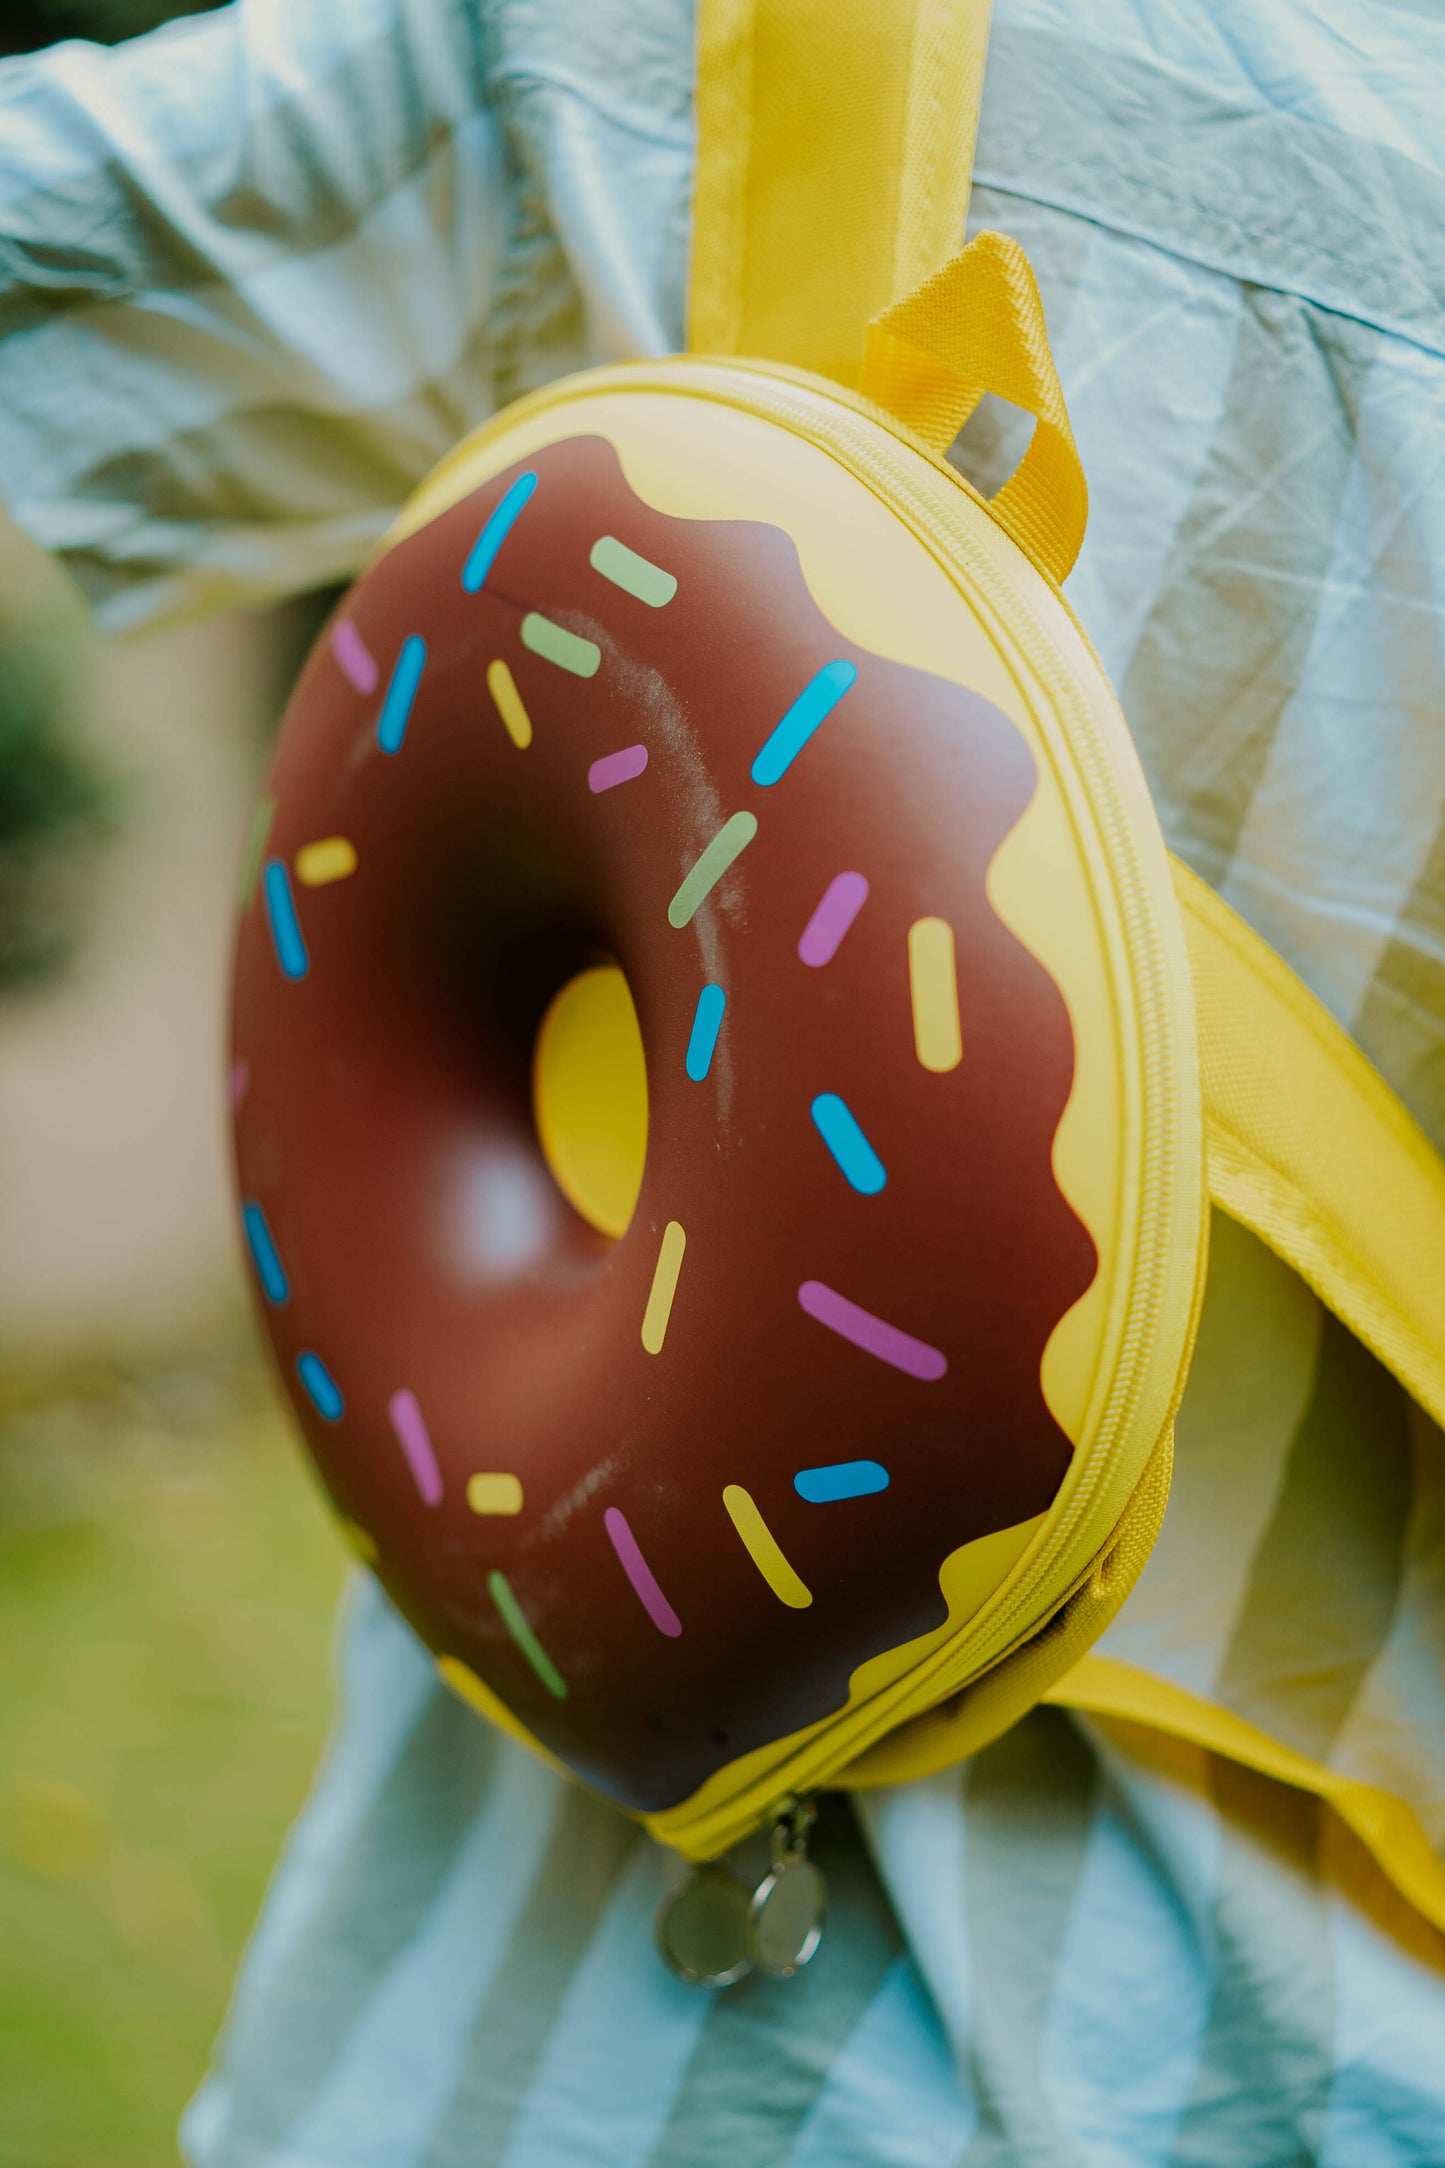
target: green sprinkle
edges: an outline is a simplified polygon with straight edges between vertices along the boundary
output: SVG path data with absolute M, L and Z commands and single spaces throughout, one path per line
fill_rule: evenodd
M 703 852 L 683 880 L 668 908 L 668 922 L 675 928 L 685 927 L 715 885 L 733 864 L 757 833 L 758 823 L 752 812 L 739 812 L 731 817 Z
M 607 535 L 595 542 L 590 553 L 590 565 L 602 576 L 651 607 L 662 607 L 673 599 L 678 586 L 677 578 L 632 550 L 613 536 Z
M 521 1651 L 549 1692 L 557 1699 L 565 1699 L 569 1696 L 566 1684 L 547 1655 L 525 1617 L 505 1576 L 497 1569 L 488 1575 L 488 1589 L 496 1608 Z
M 240 909 L 247 912 L 254 903 L 261 864 L 268 840 L 276 809 L 274 800 L 268 796 L 262 798 L 256 806 L 243 861 L 240 888 Z
M 602 656 L 597 644 L 570 632 L 538 613 L 529 611 L 523 618 L 520 630 L 523 644 L 539 656 L 580 677 L 589 678 L 596 674 Z

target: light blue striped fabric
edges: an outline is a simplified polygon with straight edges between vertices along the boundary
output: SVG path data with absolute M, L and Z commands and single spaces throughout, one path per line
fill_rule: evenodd
M 1337 2168 L 1436 2163 L 1445 2116 L 1445 1970 L 1426 1936 L 1402 1930 L 1360 1858 L 1344 1875 L 1280 1855 L 1265 1780 L 1220 1771 L 1213 1796 L 1060 1712 L 1041 1711 L 970 1767 L 857 1802 L 863 1839 L 841 1802 L 829 1802 L 815 1848 L 831 1879 L 834 1912 L 824 1950 L 808 1975 L 710 1997 L 672 1981 L 651 1946 L 652 1915 L 675 1870 L 648 1840 L 499 1741 L 460 1830 L 421 1804 L 392 1834 L 429 1894 L 418 1908 L 399 1904 L 396 1868 L 377 1852 L 341 1907 L 325 1901 L 368 1840 L 359 1825 L 414 1754 L 418 1708 L 464 1752 L 479 1727 L 436 1683 L 431 1667 L 369 1578 L 359 1576 L 348 1605 L 341 1756 L 389 1732 L 403 1703 L 414 1720 L 394 1759 L 347 1772 L 351 1835 L 320 1860 L 314 1842 L 341 1795 L 329 1772 L 282 1865 L 216 2069 L 187 2116 L 186 2153 L 201 2168 L 480 2168 L 604 2168 L 776 2162 L 806 2168 L 1075 2161 L 1106 2168 L 1310 2161 Z M 339 2034 L 332 2021 L 340 1977 L 355 2008 Z M 284 2033 L 295 2052 L 278 2073 L 275 2042 Z
M 966 1767 L 888 1794 L 826 1802 L 815 1845 L 835 1894 L 825 1950 L 804 1976 L 707 1997 L 670 1980 L 650 1941 L 671 1864 L 617 1815 L 526 1761 L 458 1705 L 365 1576 L 346 1610 L 340 1728 L 270 1891 L 215 2062 L 184 2126 L 194 2168 L 773 2168 L 1303 2168 L 1425 2168 L 1445 2161 L 1445 1949 L 1322 1808 L 1225 1764 L 1044 1709 Z M 1279 945 L 1445 1140 L 1445 14 L 1421 0 L 997 0 L 971 221 L 1016 232 L 1034 257 L 1091 489 L 1092 523 L 1070 592 L 1123 696 L 1171 842 Z M 691 132 L 689 0 L 249 0 L 108 56 L 74 47 L 0 70 L 0 489 L 16 516 L 69 563 L 113 627 L 344 576 L 454 437 L 523 388 L 583 362 L 669 349 L 681 339 Z M 1284 1729 L 1298 1717 L 1339 1767 L 1400 1792 L 1445 1847 L 1445 1480 L 1440 1439 L 1270 1262 L 1222 1231 L 1164 1540 L 1108 1645 Z M 1017 455 L 1016 421 L 985 406 L 955 454 L 986 485 Z M 1294 1640 L 1279 1638 L 1268 1595 L 1284 1563 L 1314 1590 Z

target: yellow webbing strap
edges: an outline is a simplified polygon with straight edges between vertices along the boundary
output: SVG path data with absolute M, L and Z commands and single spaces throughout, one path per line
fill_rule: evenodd
M 1209 1188 L 1215 1203 L 1273 1249 L 1380 1360 L 1437 1423 L 1445 1423 L 1445 1163 L 1353 1041 L 1273 950 L 1189 869 L 1173 861 L 1198 1007 Z M 1043 1699 L 1095 1715 L 1149 1725 L 1319 1797 L 1357 1834 L 1404 1896 L 1433 1923 L 1445 1930 L 1445 1868 L 1410 1805 L 1392 1793 L 1349 1778 L 1286 1746 L 1221 1705 L 1131 1665 L 1089 1653 L 1045 1693 Z
M 1399 1890 L 1428 1920 L 1445 1930 L 1445 1869 L 1413 1810 L 1395 1794 L 1340 1775 L 1311 1758 L 1295 1752 L 1222 1707 L 1129 1664 L 1088 1655 L 1041 1699 L 1099 1717 L 1151 1726 L 1323 1799 L 1369 1848 Z
M 1199 878 L 1175 860 L 1174 881 L 1183 916 L 1197 1000 L 1209 1187 L 1214 1202 L 1283 1258 L 1394 1375 L 1437 1424 L 1445 1425 L 1445 1163 L 1364 1055 L 1284 962 Z
M 988 23 L 988 0 L 700 0 L 697 37 L 697 154 L 687 338 L 690 351 L 782 361 L 857 386 L 868 321 L 939 267 L 962 244 Z

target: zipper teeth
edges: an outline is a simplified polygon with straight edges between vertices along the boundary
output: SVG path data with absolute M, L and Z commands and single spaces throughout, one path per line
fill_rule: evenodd
M 1004 1610 L 990 1618 L 990 1640 L 1020 1621 L 1038 1629 L 1037 1596 L 1042 1583 L 1057 1583 L 1057 1567 L 1115 1475 L 1146 1378 L 1145 1352 L 1152 1340 L 1165 1298 L 1169 1216 L 1159 1209 L 1168 1185 L 1166 1171 L 1176 1139 L 1174 1053 L 1168 1033 L 1141 1031 L 1141 1136 L 1134 1277 L 1129 1312 L 1089 1468 L 1080 1478 L 1044 1549 Z M 901 438 L 898 458 L 882 451 L 892 433 L 880 421 L 860 426 L 840 398 L 834 411 L 792 395 L 787 383 L 763 368 L 732 365 L 730 391 L 737 404 L 736 377 L 744 374 L 758 389 L 757 408 L 825 448 L 843 452 L 858 475 L 921 530 L 944 544 L 951 561 L 969 563 L 969 575 L 1014 638 L 1019 612 L 1019 591 L 986 560 L 976 563 L 968 534 L 937 502 L 914 485 L 905 457 L 912 449 Z M 1132 826 L 1120 796 L 1106 747 L 1049 643 L 1041 640 L 1026 657 L 1055 713 L 1070 718 L 1069 742 L 1113 876 L 1123 936 L 1143 1017 L 1165 1013 L 1164 959 L 1151 931 L 1150 885 L 1139 865 Z M 947 1697 L 954 1671 L 968 1672 L 967 1625 L 919 1670 L 889 1724 Z M 984 510 L 988 503 L 949 467 L 946 477 Z

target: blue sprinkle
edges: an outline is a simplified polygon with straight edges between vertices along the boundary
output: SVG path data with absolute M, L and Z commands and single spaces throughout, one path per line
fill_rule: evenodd
M 887 1488 L 890 1482 L 889 1474 L 882 1465 L 870 1459 L 864 1459 L 807 1469 L 794 1474 L 794 1488 L 809 1503 L 826 1503 L 875 1494 Z
M 261 1206 L 252 1200 L 243 1204 L 243 1223 L 258 1276 L 267 1299 L 273 1304 L 282 1305 L 288 1300 L 289 1283 Z
M 282 860 L 274 859 L 267 863 L 264 875 L 264 896 L 273 945 L 280 969 L 287 979 L 295 981 L 305 977 L 309 968 L 309 958 L 297 916 L 288 872 Z
M 751 772 L 753 783 L 764 786 L 774 784 L 786 771 L 825 718 L 857 680 L 857 667 L 847 660 L 836 660 L 822 667 L 803 690 L 766 741 L 754 761 Z
M 477 593 L 484 583 L 500 548 L 519 514 L 536 489 L 538 476 L 530 471 L 518 477 L 507 490 L 485 523 L 465 563 L 462 574 L 462 585 L 468 593 Z
M 399 751 L 405 736 L 412 708 L 426 662 L 426 642 L 421 635 L 411 635 L 403 642 L 387 688 L 377 726 L 378 742 L 383 753 L 394 754 Z
M 872 1195 L 879 1192 L 887 1182 L 885 1169 L 845 1102 L 837 1094 L 825 1093 L 815 1098 L 811 1107 L 812 1118 L 825 1144 L 850 1185 L 861 1194 Z
M 328 1422 L 338 1421 L 344 1410 L 344 1400 L 338 1387 L 318 1355 L 310 1351 L 303 1351 L 297 1359 L 297 1370 L 301 1383 L 320 1414 Z
M 720 985 L 710 984 L 704 987 L 698 999 L 685 1061 L 687 1075 L 694 1081 L 703 1081 L 708 1074 L 726 1006 L 726 993 Z

